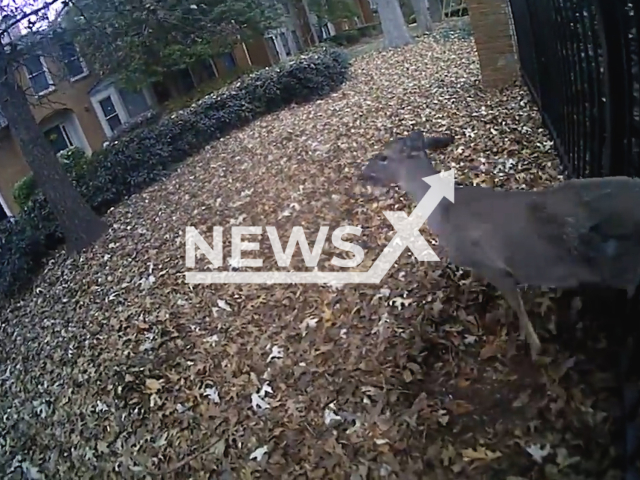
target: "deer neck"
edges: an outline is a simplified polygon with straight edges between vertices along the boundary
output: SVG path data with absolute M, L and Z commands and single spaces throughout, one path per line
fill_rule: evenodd
M 425 176 L 429 176 L 430 174 L 418 175 L 408 178 L 404 178 L 401 184 L 402 189 L 409 195 L 417 205 L 427 193 L 431 187 L 422 179 Z M 442 233 L 442 220 L 447 201 L 443 199 L 438 204 L 427 220 L 427 226 L 434 234 L 438 235 Z

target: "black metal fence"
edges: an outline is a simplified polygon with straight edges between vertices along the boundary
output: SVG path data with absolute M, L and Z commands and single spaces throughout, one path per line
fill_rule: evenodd
M 566 175 L 573 178 L 596 177 L 618 175 L 640 177 L 640 0 L 509 0 L 523 78 L 539 107 L 544 123 L 552 135 Z M 628 478 L 640 479 L 636 465 L 640 452 L 640 393 L 630 379 L 638 373 L 640 348 L 621 341 L 618 345 L 621 356 L 620 380 L 625 444 L 624 461 Z M 639 329 L 638 325 L 640 292 L 636 291 L 633 302 L 627 304 L 628 327 L 620 326 L 618 339 L 638 339 Z M 614 324 L 623 323 L 617 317 Z M 636 359 L 629 363 L 627 357 Z
M 619 175 L 640 176 L 640 66 L 639 62 L 640 42 L 640 0 L 509 0 L 517 37 L 518 51 L 523 77 L 540 109 L 545 125 L 551 133 L 567 175 L 574 178 Z

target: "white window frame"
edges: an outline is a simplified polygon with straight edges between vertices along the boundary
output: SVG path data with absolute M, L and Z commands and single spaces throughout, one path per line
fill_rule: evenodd
M 279 58 L 275 59 L 271 59 L 273 60 L 277 63 L 285 59 L 284 54 L 281 50 L 281 45 L 280 47 L 279 41 L 276 36 L 275 36 L 270 32 L 266 34 L 265 35 L 265 41 L 272 40 L 276 50 L 276 54 L 277 54 Z M 268 47 L 267 50 L 268 52 Z
M 41 97 L 46 95 L 57 89 L 54 83 L 49 69 L 47 64 L 42 55 L 33 55 L 37 56 L 43 69 L 43 70 L 38 72 L 34 75 L 30 75 L 26 65 L 24 67 L 25 73 L 30 85 L 36 96 Z M 36 92 L 31 82 L 31 78 L 41 73 L 44 72 L 48 82 L 50 86 L 46 89 L 41 92 Z
M 76 57 L 80 62 L 83 68 L 83 73 L 80 74 L 74 77 L 70 77 L 70 82 L 75 82 L 84 78 L 88 76 L 90 72 L 84 60 L 80 54 L 77 45 L 73 42 L 66 42 L 73 44 L 76 51 Z M 66 70 L 66 64 L 61 58 L 61 63 L 63 64 Z
M 54 128 L 58 127 L 62 133 L 66 143 L 68 144 L 67 148 L 72 148 L 70 147 L 76 146 L 72 138 L 72 135 L 64 121 L 59 123 L 51 126 L 50 126 L 46 129 L 44 129 L 44 133 L 45 132 L 53 128 Z
M 249 66 L 251 66 L 253 65 L 248 51 L 245 43 L 243 41 L 242 43 L 243 51 L 244 51 L 246 58 L 248 62 Z
M 0 206 L 4 211 L 8 218 L 6 219 L 9 220 L 14 219 L 15 216 L 9 207 L 8 203 L 5 201 L 4 197 L 0 191 Z
M 288 30 L 283 28 L 279 31 L 278 37 L 282 45 L 283 51 L 285 51 L 286 53 L 284 42 L 283 44 L 281 36 L 283 35 L 287 42 L 291 53 L 290 54 L 285 56 L 285 58 L 293 57 L 294 56 L 296 52 L 295 53 L 296 48 Z
M 220 77 L 219 72 L 217 68 L 213 59 L 212 58 L 208 58 L 207 60 L 213 69 L 215 74 L 215 78 L 219 79 Z M 192 72 L 190 66 L 189 69 L 193 80 L 195 85 L 195 78 Z M 149 98 L 146 92 L 146 89 L 142 89 L 148 101 Z
M 332 22 L 328 22 L 322 26 L 321 29 L 322 34 L 324 39 L 328 38 L 336 34 L 335 26 L 334 26 Z M 325 27 L 329 30 L 329 35 L 325 35 Z
M 292 29 L 287 30 L 287 35 L 290 42 L 290 46 L 293 47 L 292 52 L 295 56 L 295 54 L 300 53 L 304 50 L 304 46 L 302 40 L 302 36 L 295 27 L 290 28 Z M 300 43 L 300 49 L 298 49 L 298 46 L 294 39 L 293 32 L 295 32 L 298 39 Z
M 75 113 L 71 112 L 65 112 L 65 118 L 61 120 L 50 121 L 46 121 L 41 124 L 40 128 L 43 132 L 51 128 L 58 126 L 64 129 L 69 138 L 71 144 L 83 150 L 87 155 L 91 155 L 92 150 L 86 138 Z
M 293 44 L 292 40 L 286 28 L 280 28 L 278 29 L 274 29 L 268 32 L 265 36 L 267 38 L 272 38 L 274 42 L 276 49 L 281 61 L 294 56 L 296 52 L 294 52 L 295 48 Z M 285 51 L 284 46 L 280 38 L 280 33 L 283 33 L 289 42 L 289 46 L 291 50 L 291 55 L 287 55 Z
M 114 136 L 114 132 L 109 125 L 100 105 L 101 101 L 108 97 L 110 97 L 123 126 L 134 119 L 130 117 L 119 93 L 117 86 L 113 85 L 105 90 L 91 97 L 91 102 L 106 135 L 108 139 Z M 146 99 L 149 106 L 149 111 L 154 109 L 155 104 L 155 100 L 152 96 L 148 88 L 144 87 L 142 91 Z
M 109 125 L 100 105 L 101 101 L 109 97 L 113 103 L 122 125 L 123 125 L 128 121 L 128 117 L 126 109 L 115 86 L 112 86 L 104 91 L 92 97 L 91 100 L 107 138 L 111 138 L 114 134 L 114 132 Z
M 191 68 L 192 67 L 186 67 L 189 73 L 195 88 L 199 87 L 198 86 L 198 82 L 196 81 L 196 77 L 193 72 Z

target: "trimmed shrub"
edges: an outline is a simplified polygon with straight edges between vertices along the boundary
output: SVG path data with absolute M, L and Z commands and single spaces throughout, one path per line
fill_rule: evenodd
M 30 174 L 15 184 L 13 190 L 12 194 L 15 201 L 22 211 L 28 204 L 31 199 L 35 194 L 37 190 L 36 182 L 32 174 Z
M 381 24 L 379 23 L 373 23 L 371 24 L 367 24 L 356 28 L 355 30 L 359 32 L 361 37 L 373 37 L 378 36 L 383 34 Z
M 161 112 L 157 110 L 152 110 L 140 115 L 133 120 L 123 125 L 117 129 L 107 143 L 108 144 L 123 138 L 134 131 L 142 128 L 146 128 L 156 124 L 161 119 Z
M 350 30 L 346 30 L 327 38 L 322 42 L 329 42 L 339 46 L 343 47 L 355 44 L 359 42 L 361 38 L 361 32 L 355 28 Z
M 78 190 L 98 214 L 103 214 L 127 198 L 164 178 L 180 163 L 212 142 L 266 114 L 273 113 L 291 104 L 308 102 L 325 96 L 339 88 L 348 78 L 349 59 L 344 51 L 327 46 L 321 46 L 300 55 L 294 61 L 282 63 L 256 72 L 202 99 L 186 109 L 159 119 L 155 124 L 151 117 L 149 122 L 127 130 L 122 136 L 95 153 L 86 161 L 77 162 L 83 168 L 67 170 Z M 64 242 L 63 235 L 42 193 L 33 186 L 17 188 L 33 191 L 18 195 L 30 198 L 16 219 L 0 223 L 0 298 L 9 298 L 26 287 L 40 270 L 47 257 Z M 68 169 L 76 161 L 65 164 Z
M 72 180 L 76 180 L 85 173 L 90 161 L 89 158 L 83 150 L 77 147 L 71 147 L 59 153 L 57 156 L 62 165 L 63 169 Z M 15 201 L 21 209 L 25 209 L 36 193 L 37 189 L 36 182 L 32 174 L 30 174 L 15 184 L 12 194 Z
M 237 68 L 221 77 L 215 78 L 196 87 L 192 92 L 185 96 L 171 100 L 162 106 L 165 112 L 175 112 L 189 107 L 195 102 L 232 83 L 242 76 L 247 75 L 260 70 L 260 67 L 253 66 Z

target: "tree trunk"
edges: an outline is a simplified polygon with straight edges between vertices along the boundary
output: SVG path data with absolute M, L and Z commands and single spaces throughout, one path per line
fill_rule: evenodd
M 432 22 L 435 23 L 442 21 L 442 12 L 443 12 L 441 0 L 428 0 L 429 9 L 431 16 Z
M 51 145 L 42 133 L 33 116 L 25 93 L 16 81 L 14 70 L 4 49 L 0 47 L 0 107 L 8 122 L 9 128 L 34 176 L 35 181 L 43 193 L 64 234 L 67 254 L 79 252 L 97 241 L 108 229 L 108 224 L 96 215 L 77 190 L 62 168 Z
M 432 20 L 430 14 L 428 0 L 411 0 L 416 19 L 417 24 L 420 34 L 431 33 L 433 30 L 433 25 Z
M 409 32 L 402 13 L 398 0 L 377 0 L 378 13 L 381 21 L 381 25 L 384 36 L 383 48 L 395 48 L 413 44 L 415 41 Z

